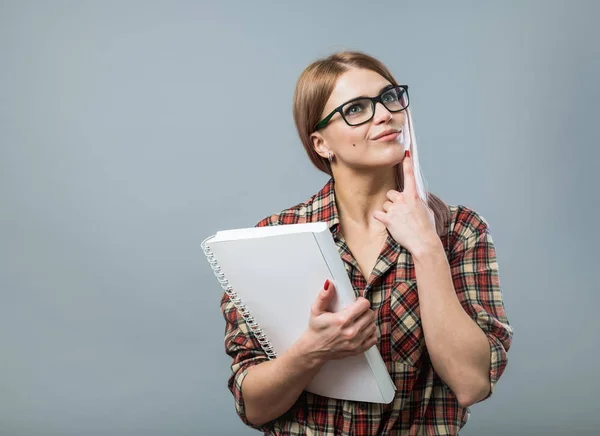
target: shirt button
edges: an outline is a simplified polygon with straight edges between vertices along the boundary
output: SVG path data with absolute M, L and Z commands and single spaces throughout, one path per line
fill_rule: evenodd
M 364 402 L 360 402 L 359 404 L 359 408 L 364 411 L 365 410 L 367 409 L 367 404 Z

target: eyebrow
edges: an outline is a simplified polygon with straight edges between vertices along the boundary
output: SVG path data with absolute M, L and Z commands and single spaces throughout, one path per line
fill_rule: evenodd
M 380 89 L 380 90 L 378 94 L 380 94 L 387 90 L 395 87 L 395 85 L 391 84 L 389 84 Z M 357 97 L 350 100 L 348 101 L 352 101 L 357 99 L 366 98 L 370 98 L 370 97 L 362 95 L 362 96 Z

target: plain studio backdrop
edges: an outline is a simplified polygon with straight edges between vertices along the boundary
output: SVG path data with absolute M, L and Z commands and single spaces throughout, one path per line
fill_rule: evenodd
M 312 60 L 340 49 L 361 49 L 381 59 L 410 90 L 415 125 L 427 187 L 449 203 L 469 206 L 488 219 L 497 248 L 506 311 L 515 332 L 507 369 L 492 398 L 473 407 L 471 419 L 462 435 L 591 435 L 600 427 L 598 408 L 600 354 L 596 316 L 600 301 L 597 280 L 599 154 L 600 3 L 594 1 L 430 2 L 318 2 L 242 1 L 232 2 L 104 1 L 14 1 L 0 1 L 0 434 L 9 436 L 184 435 L 254 435 L 240 423 L 226 386 L 230 363 L 223 346 L 224 321 L 219 310 L 221 290 L 200 249 L 201 240 L 220 229 L 253 226 L 263 217 L 308 199 L 328 178 L 312 167 L 297 137 L 292 116 L 292 96 L 298 75 Z

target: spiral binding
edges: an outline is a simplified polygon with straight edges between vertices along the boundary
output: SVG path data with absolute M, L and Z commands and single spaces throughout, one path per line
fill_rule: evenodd
M 247 309 L 242 300 L 233 289 L 221 269 L 210 247 L 206 244 L 208 240 L 212 238 L 212 236 L 205 239 L 201 244 L 201 246 L 208 261 L 217 279 L 228 296 L 245 321 L 267 355 L 269 359 L 274 359 L 278 356 L 271 344 L 257 322 Z

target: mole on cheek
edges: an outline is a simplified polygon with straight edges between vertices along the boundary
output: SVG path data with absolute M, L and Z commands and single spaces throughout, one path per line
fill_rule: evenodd
M 355 144 L 351 144 L 355 147 L 357 145 Z

